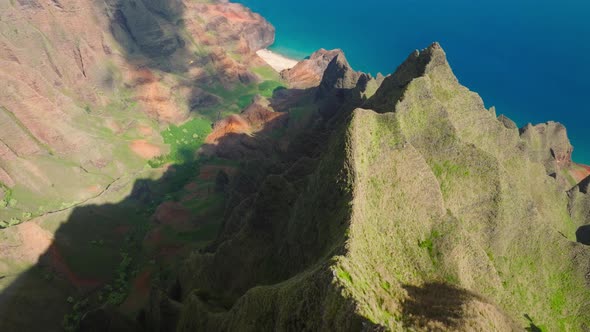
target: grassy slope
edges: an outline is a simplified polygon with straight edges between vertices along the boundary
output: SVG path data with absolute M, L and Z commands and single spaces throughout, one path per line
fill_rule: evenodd
M 22 221 L 54 211 L 71 207 L 95 196 L 97 191 L 103 189 L 118 178 L 143 168 L 146 162 L 129 149 L 129 144 L 135 139 L 145 138 L 137 130 L 137 126 L 156 127 L 155 121 L 139 110 L 128 91 L 121 89 L 109 96 L 112 101 L 104 107 L 94 108 L 86 106 L 85 111 L 71 110 L 75 115 L 71 120 L 77 127 L 98 143 L 92 149 L 69 155 L 52 155 L 46 154 L 30 157 L 26 160 L 19 160 L 17 164 L 7 166 L 22 168 L 22 164 L 28 167 L 29 178 L 26 183 L 18 183 L 12 190 L 12 197 L 16 202 L 15 206 L 0 207 L 0 220 L 8 221 L 12 218 L 17 218 Z M 106 160 L 106 165 L 97 168 L 90 160 Z M 162 143 L 160 138 L 146 138 L 154 144 Z M 121 128 L 119 132 L 109 127 L 108 122 Z M 88 190 L 96 185 L 98 190 Z
M 360 311 L 373 321 L 397 329 L 400 321 L 420 324 L 436 318 L 405 316 L 400 304 L 408 294 L 402 289 L 408 285 L 418 286 L 434 282 L 448 282 L 482 295 L 496 303 L 523 327 L 528 323 L 524 315 L 530 316 L 536 324 L 549 330 L 575 330 L 590 319 L 581 309 L 590 298 L 583 276 L 573 261 L 575 242 L 575 225 L 567 211 L 567 197 L 546 174 L 542 165 L 532 163 L 522 156 L 516 131 L 507 130 L 485 109 L 479 97 L 458 84 L 447 66 L 438 66 L 410 83 L 394 115 L 377 115 L 368 111 L 357 111 L 353 125 L 357 179 L 348 255 L 343 258 L 340 269 L 348 272 L 342 281 L 359 304 Z M 473 319 L 488 322 L 499 329 L 505 322 L 484 316 Z M 401 149 L 398 142 L 407 142 Z

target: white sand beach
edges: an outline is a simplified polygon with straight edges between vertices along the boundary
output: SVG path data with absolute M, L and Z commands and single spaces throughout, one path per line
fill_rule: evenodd
M 267 49 L 261 49 L 255 53 L 274 69 L 279 72 L 280 72 L 286 69 L 289 69 L 295 66 L 298 62 L 297 60 L 291 59 L 281 55 L 273 52 Z

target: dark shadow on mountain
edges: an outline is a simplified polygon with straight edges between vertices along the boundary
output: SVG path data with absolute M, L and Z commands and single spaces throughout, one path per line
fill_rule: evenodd
M 577 185 L 577 186 L 582 193 L 586 194 L 589 192 L 590 186 L 590 176 L 588 176 Z
M 300 99 L 313 94 L 314 88 L 307 91 L 280 89 L 275 92 L 276 100 L 284 104 L 275 118 L 265 122 L 262 128 L 253 134 L 226 133 L 214 144 L 204 144 L 198 154 L 193 151 L 180 151 L 184 163 L 170 165 L 158 180 L 141 179 L 135 181 L 129 194 L 117 204 L 89 205 L 74 208 L 67 220 L 60 225 L 48 250 L 42 254 L 36 265 L 11 280 L 11 284 L 0 296 L 0 330 L 5 331 L 62 331 L 62 319 L 68 317 L 65 325 L 74 326 L 80 319 L 85 331 L 143 331 L 145 327 L 145 311 L 123 314 L 116 308 L 121 302 L 125 303 L 129 285 L 148 269 L 151 278 L 166 290 L 171 299 L 182 300 L 173 265 L 167 262 L 167 256 L 174 255 L 176 265 L 190 252 L 199 248 L 191 247 L 189 242 L 207 240 L 211 243 L 200 247 L 202 251 L 213 251 L 242 226 L 232 213 L 242 204 L 254 198 L 268 176 L 279 174 L 295 184 L 312 171 L 317 163 L 317 158 L 325 149 L 330 130 L 316 124 L 305 131 L 295 131 L 297 135 L 286 132 L 291 123 L 287 110 Z M 149 243 L 155 237 L 153 229 L 163 225 L 158 216 L 159 207 L 166 204 L 176 204 L 184 198 L 179 193 L 199 176 L 200 168 L 214 165 L 220 160 L 230 160 L 237 164 L 235 173 L 229 177 L 221 167 L 204 191 L 192 199 L 193 203 L 213 195 L 222 195 L 225 202 L 218 214 L 219 225 L 213 233 L 199 234 L 200 215 L 189 215 L 187 222 L 190 232 L 178 231 L 176 235 L 185 241 L 152 248 Z M 254 103 L 239 115 L 251 121 L 271 111 L 260 108 Z M 290 143 L 282 147 L 277 143 L 283 138 Z M 316 113 L 308 122 L 315 123 L 320 117 Z M 112 191 L 123 184 L 114 183 Z M 126 257 L 131 258 L 131 263 L 125 263 Z M 15 276 L 0 276 L 3 280 Z M 172 227 L 176 220 L 170 220 Z
M 89 205 L 74 208 L 65 222 L 61 223 L 48 250 L 40 256 L 37 264 L 12 280 L 10 286 L 0 294 L 0 331 L 62 331 L 62 318 L 70 313 L 68 325 L 73 326 L 80 318 L 85 331 L 143 331 L 145 327 L 141 320 L 145 313 L 137 312 L 137 320 L 115 308 L 125 302 L 131 290 L 129 285 L 146 271 L 162 287 L 170 286 L 170 297 L 179 298 L 174 269 L 191 251 L 199 249 L 190 242 L 214 241 L 224 222 L 225 204 L 213 215 L 204 215 L 198 211 L 187 216 L 180 213 L 160 217 L 164 212 L 175 213 L 174 209 L 160 213 L 163 205 L 206 202 L 209 197 L 215 196 L 229 202 L 228 196 L 237 204 L 240 198 L 255 193 L 262 178 L 280 168 L 273 160 L 280 151 L 263 147 L 272 145 L 267 137 L 288 123 L 280 119 L 280 126 L 271 121 L 255 137 L 247 135 L 226 135 L 218 141 L 221 146 L 233 146 L 237 140 L 245 144 L 252 153 L 227 156 L 237 164 L 236 170 L 239 174 L 231 177 L 220 168 L 191 201 L 181 202 L 190 195 L 181 196 L 186 185 L 199 179 L 200 168 L 215 167 L 220 159 L 215 147 L 210 156 L 195 156 L 195 151 L 182 151 L 186 161 L 181 164 L 170 165 L 158 180 L 141 179 L 135 181 L 129 194 L 117 204 Z M 150 244 L 158 234 L 153 231 L 161 228 L 167 232 L 176 231 L 179 243 Z M 217 218 L 218 225 L 214 227 L 207 223 L 207 218 Z M 150 280 L 145 280 L 146 292 L 150 290 Z M 0 276 L 5 279 L 15 276 Z M 123 186 L 117 182 L 112 186 Z
M 107 309 L 110 319 L 101 319 L 105 325 L 96 326 L 92 331 L 133 331 L 136 323 L 126 318 L 111 308 L 116 304 L 123 302 L 129 290 L 127 285 L 147 267 L 153 275 L 166 264 L 159 264 L 159 254 L 147 255 L 143 252 L 147 233 L 154 226 L 153 213 L 159 205 L 170 198 L 165 195 L 169 192 L 177 192 L 186 181 L 194 177 L 198 171 L 198 163 L 171 166 L 159 180 L 136 180 L 130 195 L 117 204 L 90 205 L 74 208 L 68 218 L 57 230 L 48 250 L 40 256 L 37 264 L 17 277 L 0 296 L 0 331 L 61 331 L 64 315 L 71 313 L 69 326 L 73 326 L 85 313 L 98 308 Z M 196 227 L 200 221 L 192 216 L 188 222 Z M 125 329 L 112 329 L 122 325 Z M 156 260 L 150 264 L 147 259 Z M 130 257 L 130 262 L 126 262 L 126 257 Z
M 576 232 L 576 241 L 579 243 L 586 245 L 590 245 L 590 225 L 586 225 L 579 227 Z
M 180 32 L 184 27 L 183 22 L 184 6 L 182 1 L 174 0 L 165 1 L 161 0 L 106 0 L 104 4 L 104 9 L 110 21 L 110 31 L 123 50 L 125 56 L 130 60 L 149 60 L 147 65 L 152 68 L 156 68 L 168 72 L 184 72 L 188 69 L 186 60 L 190 57 L 185 47 L 186 43 Z M 171 59 L 170 55 L 179 52 L 178 56 Z
M 408 299 L 403 304 L 402 312 L 403 316 L 409 319 L 405 323 L 407 327 L 414 327 L 418 326 L 427 327 L 429 322 L 436 322 L 442 324 L 450 330 L 457 329 L 463 316 L 463 308 L 464 304 L 473 299 L 480 299 L 478 296 L 466 290 L 457 288 L 451 285 L 443 283 L 428 283 L 422 286 L 405 285 L 404 288 L 408 293 Z
M 191 112 L 197 112 L 213 121 L 219 120 L 216 115 L 201 111 L 221 106 L 224 96 L 216 94 L 218 89 L 230 90 L 238 84 L 249 85 L 259 82 L 257 76 L 251 73 L 245 65 L 228 54 L 229 50 L 240 53 L 238 57 L 248 58 L 258 49 L 266 47 L 274 42 L 274 28 L 265 21 L 249 21 L 245 18 L 230 22 L 232 13 L 225 15 L 222 10 L 215 9 L 215 4 L 207 1 L 185 2 L 181 0 L 107 0 L 103 2 L 97 2 L 97 6 L 109 19 L 111 32 L 121 48 L 123 54 L 132 69 L 149 71 L 149 80 L 158 80 L 158 71 L 174 74 L 177 81 L 171 88 L 177 101 L 183 100 L 187 109 Z M 133 86 L 145 84 L 145 77 L 129 83 Z

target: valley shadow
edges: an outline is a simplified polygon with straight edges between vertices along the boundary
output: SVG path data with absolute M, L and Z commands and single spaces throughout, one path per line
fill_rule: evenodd
M 50 241 L 34 266 L 14 276 L 2 276 L 11 283 L 0 294 L 0 331 L 54 331 L 73 330 L 84 313 L 99 308 L 113 307 L 124 302 L 129 291 L 129 283 L 143 272 L 158 273 L 159 252 L 145 254 L 144 247 L 150 228 L 158 222 L 153 220 L 153 215 L 159 205 L 168 199 L 165 193 L 178 191 L 183 183 L 195 176 L 199 169 L 195 162 L 184 165 L 173 165 L 157 180 L 141 179 L 134 182 L 130 194 L 118 203 L 85 205 L 72 209 L 70 214 L 62 213 L 41 217 L 2 231 L 11 232 L 20 239 L 23 252 L 15 251 L 14 261 L 21 259 L 18 255 L 34 254 L 35 241 Z M 100 325 L 91 331 L 135 331 L 137 323 L 128 319 L 104 319 Z M 52 238 L 45 240 L 39 237 L 47 232 L 40 227 L 50 228 L 58 226 Z M 114 182 L 109 190 L 125 190 L 125 184 Z M 24 229 L 34 229 L 38 235 L 29 238 Z M 198 225 L 198 218 L 190 218 L 189 223 Z M 124 329 L 112 329 L 110 323 L 124 327 Z M 116 310 L 107 310 L 111 314 L 116 315 Z M 149 259 L 157 261 L 148 264 Z M 149 292 L 149 279 L 146 287 Z
M 590 245 L 590 225 L 586 225 L 579 227 L 576 232 L 576 241 L 579 243 L 586 245 Z
M 0 244 L 2 252 L 17 262 L 14 267 L 9 266 L 7 270 L 21 271 L 15 275 L 0 276 L 0 282 L 8 286 L 0 293 L 0 331 L 63 331 L 62 320 L 66 313 L 73 313 L 66 326 L 79 319 L 80 313 L 97 304 L 98 299 L 84 303 L 81 299 L 97 292 L 105 283 L 111 283 L 113 289 L 109 292 L 104 292 L 105 302 L 118 302 L 122 292 L 116 284 L 121 277 L 127 281 L 133 273 L 131 264 L 125 262 L 126 256 L 135 258 L 141 250 L 142 241 L 155 208 L 165 199 L 166 192 L 173 191 L 183 179 L 194 175 L 190 168 L 192 163 L 171 166 L 159 180 L 138 180 L 133 184 L 131 194 L 116 204 L 87 205 L 74 208 L 69 216 L 59 212 L 46 218 L 59 220 L 43 226 L 51 228 L 58 227 L 51 238 L 37 223 L 29 222 L 1 232 L 11 232 L 18 242 L 12 247 Z M 131 68 L 139 72 L 151 69 L 182 75 L 190 69 L 189 62 L 195 57 L 188 51 L 182 32 L 184 28 L 184 6 L 181 0 L 107 0 L 94 2 L 99 13 L 106 15 L 111 33 Z M 24 269 L 17 263 L 37 258 L 38 262 L 32 268 Z M 153 79 L 150 75 L 145 75 L 132 84 L 144 84 Z M 105 54 L 112 54 L 113 50 L 108 45 L 102 45 Z M 60 9 L 64 9 L 58 1 L 54 1 Z M 22 232 L 25 226 L 30 231 Z M 115 182 L 113 186 L 123 185 Z
M 186 46 L 186 41 L 181 32 L 184 28 L 184 22 L 183 18 L 185 9 L 183 2 L 179 0 L 106 0 L 101 6 L 109 20 L 110 32 L 121 48 L 123 54 L 131 64 L 135 63 L 150 68 L 170 73 L 185 73 L 189 68 L 189 60 L 192 56 Z
M 314 146 L 304 146 L 298 152 L 281 150 L 273 142 L 277 132 L 284 130 L 288 124 L 288 117 L 286 113 L 266 123 L 255 135 L 229 133 L 219 138 L 217 144 L 204 144 L 199 151 L 183 150 L 179 152 L 184 162 L 166 166 L 159 179 L 139 179 L 130 184 L 115 182 L 108 188 L 108 192 L 130 190 L 129 194 L 117 203 L 91 204 L 73 208 L 70 214 L 43 217 L 23 224 L 45 234 L 41 227 L 58 227 L 46 250 L 42 252 L 34 266 L 21 272 L 16 276 L 0 275 L 0 281 L 8 285 L 0 294 L 0 331 L 54 331 L 73 330 L 80 320 L 83 331 L 142 331 L 146 328 L 141 308 L 136 304 L 147 299 L 127 298 L 131 291 L 137 293 L 137 287 L 143 287 L 143 296 L 149 296 L 151 279 L 162 285 L 171 287 L 170 296 L 174 296 L 175 275 L 174 266 L 194 250 L 212 250 L 219 234 L 223 231 L 228 212 L 243 199 L 256 193 L 263 178 L 269 174 L 285 171 L 277 160 L 287 159 L 284 153 L 303 154 Z M 165 217 L 158 217 L 158 209 L 164 204 L 191 204 L 200 201 L 207 205 L 207 199 L 214 196 L 229 202 L 221 205 L 216 214 L 203 216 L 201 212 L 188 215 L 174 214 L 176 210 L 166 211 Z M 182 202 L 188 184 L 200 181 L 201 169 L 213 170 L 197 193 Z M 164 229 L 181 227 L 177 234 L 178 242 L 152 243 L 171 232 L 153 232 L 158 228 Z M 218 224 L 198 229 L 206 218 L 217 220 Z M 5 230 L 22 237 L 19 225 Z M 230 174 L 225 172 L 227 162 L 236 170 Z M 212 243 L 197 248 L 190 243 Z M 23 243 L 37 240 L 33 239 L 22 238 Z M 169 265 L 170 256 L 175 263 Z M 191 231 L 183 232 L 187 226 Z

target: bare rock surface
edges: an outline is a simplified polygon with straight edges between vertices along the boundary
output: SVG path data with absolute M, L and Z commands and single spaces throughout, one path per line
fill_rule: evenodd
M 298 89 L 305 89 L 317 86 L 319 85 L 326 69 L 331 61 L 338 55 L 342 55 L 342 51 L 337 49 L 335 50 L 330 50 L 320 49 L 312 54 L 310 57 L 300 62 L 292 68 L 281 72 L 281 76 L 289 83 L 291 87 Z

